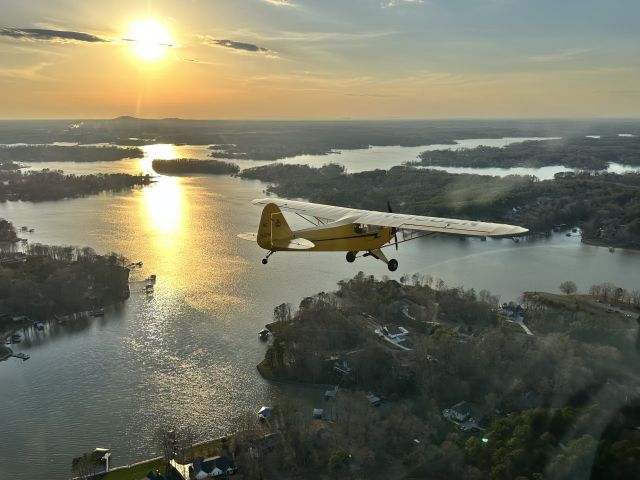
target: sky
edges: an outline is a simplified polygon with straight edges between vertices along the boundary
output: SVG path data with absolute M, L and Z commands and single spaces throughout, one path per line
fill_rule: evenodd
M 2 0 L 0 7 L 0 119 L 57 118 L 112 118 L 123 114 L 149 118 L 175 117 L 201 119 L 299 119 L 625 117 L 640 117 L 640 27 L 640 2 L 634 0 L 147 0 Z

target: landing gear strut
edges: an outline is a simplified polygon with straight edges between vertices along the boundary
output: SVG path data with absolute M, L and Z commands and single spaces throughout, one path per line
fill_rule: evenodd
M 346 258 L 347 262 L 352 263 L 355 261 L 357 252 L 350 251 L 346 254 Z
M 382 261 L 387 264 L 389 270 L 393 272 L 397 270 L 398 266 L 397 260 L 393 259 L 389 260 L 380 249 L 374 249 L 364 254 L 364 256 L 372 256 L 377 259 Z
M 270 251 L 266 254 L 265 258 L 263 258 L 261 262 L 262 262 L 263 265 L 266 265 L 268 262 L 269 257 L 274 253 L 275 253 L 274 251 Z

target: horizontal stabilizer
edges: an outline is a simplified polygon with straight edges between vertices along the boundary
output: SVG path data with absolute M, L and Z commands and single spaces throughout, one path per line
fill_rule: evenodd
M 312 242 L 303 238 L 292 238 L 290 239 L 276 239 L 272 240 L 272 247 L 277 249 L 300 250 L 307 250 L 315 247 L 315 244 Z
M 238 238 L 249 241 L 256 242 L 257 240 L 257 234 L 255 233 L 241 233 L 237 235 Z

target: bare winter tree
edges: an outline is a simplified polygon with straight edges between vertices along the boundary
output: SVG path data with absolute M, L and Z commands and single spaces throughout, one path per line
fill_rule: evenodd
M 576 292 L 577 291 L 577 287 L 574 281 L 565 281 L 560 284 L 559 289 L 565 294 L 572 294 Z
M 175 430 L 167 428 L 159 428 L 156 432 L 156 440 L 163 458 L 163 462 L 165 469 L 165 473 L 168 473 L 170 469 L 170 461 L 175 458 L 176 450 L 176 434 Z
M 85 453 L 80 456 L 72 459 L 72 472 L 79 478 L 83 480 L 87 480 L 92 477 L 97 473 L 100 464 L 96 456 L 91 453 Z

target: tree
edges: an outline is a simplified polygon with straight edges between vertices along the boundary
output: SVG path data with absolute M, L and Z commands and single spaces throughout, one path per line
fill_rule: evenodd
M 177 445 L 176 444 L 176 431 L 166 428 L 159 428 L 156 432 L 156 440 L 160 448 L 162 455 L 166 473 L 170 472 L 170 461 L 175 457 Z
M 100 463 L 96 456 L 92 453 L 85 453 L 80 456 L 72 459 L 72 472 L 76 474 L 79 478 L 83 480 L 87 480 L 95 475 L 100 465 Z
M 348 465 L 350 456 L 347 452 L 340 450 L 332 453 L 329 459 L 329 467 L 330 471 L 335 472 L 342 469 Z
M 560 284 L 559 289 L 565 294 L 572 294 L 576 292 L 577 291 L 577 287 L 574 281 L 565 281 Z
M 287 322 L 291 320 L 291 304 L 287 303 L 282 303 L 274 308 L 274 320 L 277 322 Z

